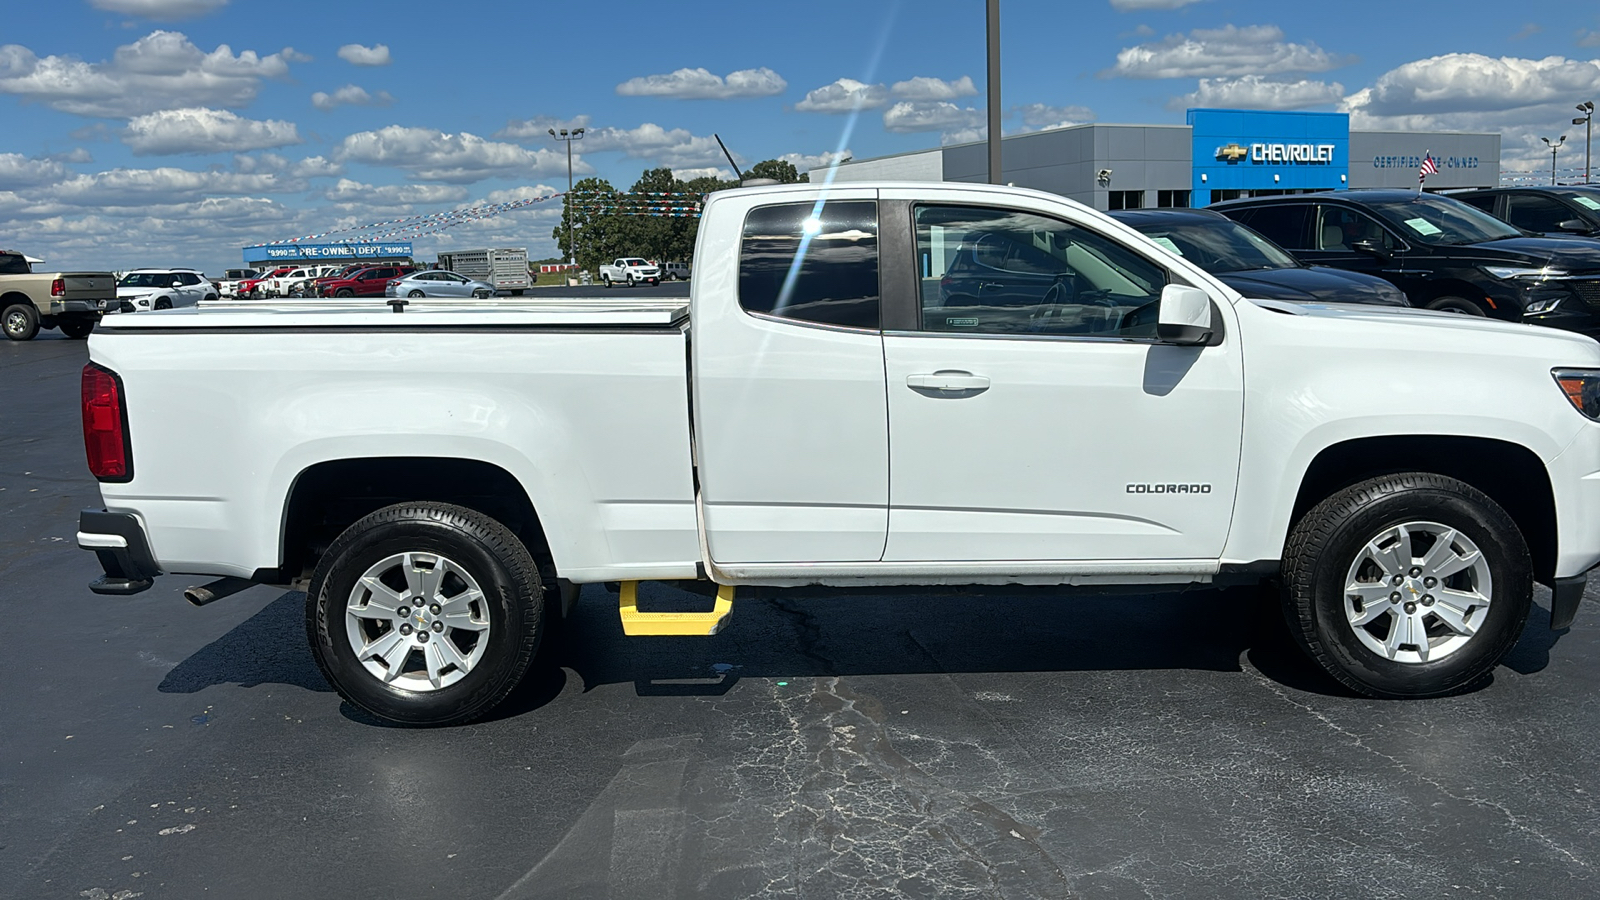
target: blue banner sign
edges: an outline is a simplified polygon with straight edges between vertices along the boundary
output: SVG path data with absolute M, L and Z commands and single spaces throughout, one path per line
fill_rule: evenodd
M 401 257 L 410 257 L 413 252 L 412 242 L 374 242 L 365 243 L 308 244 L 304 243 L 291 243 L 243 247 L 243 258 L 246 263 L 283 260 L 355 259 Z

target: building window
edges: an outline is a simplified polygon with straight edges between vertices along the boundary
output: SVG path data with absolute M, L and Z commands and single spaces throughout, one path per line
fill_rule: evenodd
M 1191 191 L 1187 190 L 1159 190 L 1157 207 L 1162 208 L 1189 208 Z
M 1224 201 L 1240 199 L 1242 192 L 1238 189 L 1222 189 L 1211 191 L 1211 202 L 1215 203 Z
M 1110 191 L 1108 199 L 1108 210 L 1143 209 L 1144 191 L 1136 190 L 1134 191 Z

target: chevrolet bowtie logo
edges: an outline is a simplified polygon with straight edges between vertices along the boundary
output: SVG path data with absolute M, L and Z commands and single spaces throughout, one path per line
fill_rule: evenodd
M 1236 162 L 1249 154 L 1248 149 L 1236 143 L 1231 143 L 1217 149 L 1216 154 L 1216 158 L 1232 162 Z

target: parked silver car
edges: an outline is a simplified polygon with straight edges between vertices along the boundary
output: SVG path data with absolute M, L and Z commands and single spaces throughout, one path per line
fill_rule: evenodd
M 424 270 L 411 273 L 387 282 L 384 295 L 391 298 L 400 297 L 416 298 L 425 297 L 471 298 L 486 299 L 494 296 L 495 288 L 486 282 L 469 279 L 453 272 L 442 270 Z

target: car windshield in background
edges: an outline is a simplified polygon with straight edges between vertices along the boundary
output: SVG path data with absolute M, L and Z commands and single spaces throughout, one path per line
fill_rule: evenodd
M 117 283 L 122 287 L 169 287 L 174 279 L 173 275 L 166 273 L 130 273 Z
M 1476 208 L 1460 202 L 1436 198 L 1423 194 L 1411 199 L 1367 201 L 1363 204 L 1384 219 L 1406 239 L 1429 245 L 1463 245 L 1523 236 L 1522 231 Z
M 1561 192 L 1561 196 L 1571 200 L 1583 208 L 1592 212 L 1600 212 L 1600 189 L 1579 188 Z
M 1249 229 L 1219 216 L 1216 222 L 1135 225 L 1136 229 L 1158 243 L 1213 274 L 1250 270 L 1298 268 L 1300 263 L 1284 251 Z
M 643 266 L 648 265 L 647 261 L 643 259 L 626 259 L 624 261 L 625 265 L 632 266 Z

